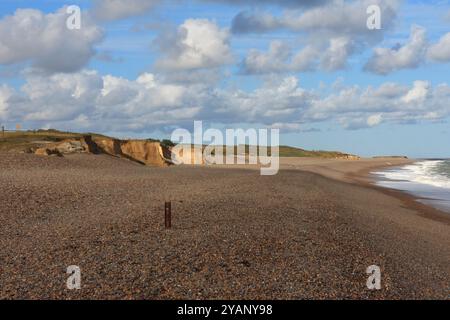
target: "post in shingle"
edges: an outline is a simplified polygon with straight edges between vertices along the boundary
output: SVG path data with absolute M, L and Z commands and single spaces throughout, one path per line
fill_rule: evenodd
M 171 227 L 171 202 L 165 202 L 165 227 L 166 229 L 170 229 Z

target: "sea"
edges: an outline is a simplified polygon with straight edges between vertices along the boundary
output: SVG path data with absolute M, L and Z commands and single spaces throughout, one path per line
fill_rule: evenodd
M 420 160 L 411 164 L 399 167 L 392 167 L 374 172 L 373 173 L 377 179 L 377 185 L 384 187 L 400 190 L 412 194 L 422 203 L 433 206 L 442 210 L 450 213 L 450 159 L 430 159 L 428 160 Z

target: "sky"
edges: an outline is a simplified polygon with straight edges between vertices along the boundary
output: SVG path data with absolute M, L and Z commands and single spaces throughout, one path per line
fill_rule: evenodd
M 87 0 L 59 1 L 0 0 L 0 123 L 11 130 L 19 123 L 23 129 L 53 128 L 81 132 L 98 132 L 122 138 L 169 138 L 175 128 L 192 128 L 194 121 L 202 120 L 205 128 L 278 128 L 281 134 L 280 143 L 315 150 L 337 150 L 365 156 L 384 155 L 406 155 L 412 157 L 450 157 L 450 1 L 360 0 L 356 1 L 332 0 Z M 366 12 L 373 4 L 379 8 L 380 26 L 374 25 L 373 11 Z M 75 22 L 71 5 L 81 8 L 79 29 Z

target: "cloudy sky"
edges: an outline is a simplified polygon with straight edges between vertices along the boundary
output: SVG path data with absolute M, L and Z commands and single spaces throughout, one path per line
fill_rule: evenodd
M 194 120 L 203 120 L 206 126 L 221 128 L 280 128 L 281 143 L 312 149 L 339 150 L 363 155 L 404 154 L 415 157 L 450 157 L 450 3 L 446 0 L 425 1 L 371 0 L 348 1 L 338 0 L 76 0 L 69 1 L 49 0 L 36 1 L 1 0 L 0 5 L 0 123 L 12 129 L 19 123 L 26 129 L 45 128 L 100 132 L 121 137 L 169 137 L 172 130 L 178 127 L 191 128 Z M 81 29 L 67 29 L 67 6 L 78 5 L 82 9 Z M 376 4 L 381 10 L 381 29 L 369 30 L 367 8 Z

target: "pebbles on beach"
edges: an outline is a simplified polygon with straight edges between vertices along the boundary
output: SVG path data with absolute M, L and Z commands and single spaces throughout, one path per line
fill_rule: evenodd
M 191 167 L 152 168 L 104 155 L 73 155 L 62 158 L 43 158 L 27 154 L 0 154 L 0 298 L 51 299 L 250 299 L 425 298 L 449 298 L 450 256 L 449 225 L 422 217 L 409 209 L 403 208 L 398 200 L 373 190 L 327 179 L 315 174 L 293 170 L 281 170 L 277 176 L 260 176 L 258 171 L 228 168 Z M 377 291 L 367 290 L 365 269 L 374 263 L 382 269 L 382 289 Z M 66 269 L 70 264 L 81 267 L 81 290 L 70 291 L 66 287 Z M 172 201 L 172 230 L 164 229 L 164 201 Z

